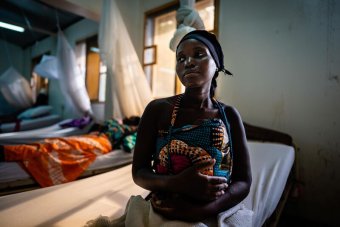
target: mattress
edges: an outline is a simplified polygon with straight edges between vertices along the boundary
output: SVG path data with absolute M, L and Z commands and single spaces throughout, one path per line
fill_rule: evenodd
M 20 131 L 24 131 L 28 130 L 35 129 L 47 126 L 49 126 L 56 123 L 56 122 L 60 121 L 60 116 L 55 114 L 51 114 L 53 115 L 49 115 L 31 119 L 25 119 L 20 122 Z M 1 132 L 13 132 L 15 129 L 16 123 L 14 122 L 12 123 L 5 123 L 0 125 Z
M 244 202 L 246 207 L 254 211 L 253 222 L 253 226 L 262 226 L 263 224 L 271 215 L 275 209 L 281 197 L 294 162 L 295 156 L 295 151 L 293 147 L 287 145 L 272 143 L 248 142 L 248 143 L 252 174 L 252 183 L 249 195 L 247 197 Z
M 131 195 L 142 195 L 144 198 L 149 192 L 133 183 L 131 171 L 131 164 L 127 166 L 99 175 L 60 185 L 35 190 L 6 196 L 0 197 L 0 224 L 3 226 L 83 226 L 87 221 L 95 218 L 100 215 L 107 216 L 114 218 L 120 217 L 123 213 L 127 202 Z M 272 143 L 248 142 L 253 179 L 251 190 L 244 202 L 246 206 L 254 211 L 253 222 L 256 227 L 261 226 L 274 210 L 277 205 L 282 193 L 294 161 L 294 147 Z
M 91 123 L 85 127 L 81 129 L 76 127 L 72 127 L 64 128 L 60 127 L 60 124 L 70 121 L 72 119 L 67 119 L 56 123 L 54 122 L 52 125 L 45 127 L 24 131 L 15 132 L 3 133 L 0 134 L 0 144 L 17 144 L 30 143 L 47 138 L 56 137 L 62 137 L 74 135 L 78 135 L 83 134 L 88 132 L 93 123 Z

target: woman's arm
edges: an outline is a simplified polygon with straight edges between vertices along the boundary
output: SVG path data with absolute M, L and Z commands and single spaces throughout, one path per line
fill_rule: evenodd
M 218 207 L 222 208 L 217 210 L 220 212 L 237 204 L 243 200 L 249 193 L 252 180 L 250 162 L 246 136 L 245 131 L 241 117 L 237 110 L 233 107 L 227 107 L 226 105 L 225 110 L 230 126 L 231 132 L 231 136 L 233 148 L 233 159 L 232 182 L 229 186 L 224 196 L 220 200 L 216 201 Z M 224 205 L 226 203 L 229 205 Z M 218 204 L 221 203 L 221 205 Z
M 177 199 L 162 201 L 157 200 L 157 198 L 152 201 L 154 209 L 159 213 L 170 219 L 176 219 L 188 221 L 199 221 L 209 217 L 217 215 L 217 214 L 230 208 L 241 202 L 248 195 L 252 181 L 249 157 L 245 132 L 241 118 L 236 109 L 231 107 L 225 107 L 227 116 L 231 127 L 231 135 L 233 146 L 233 150 L 234 154 L 233 158 L 234 166 L 232 174 L 232 182 L 226 190 L 224 194 L 220 196 L 215 200 L 199 205 L 196 203 L 189 200 Z M 195 191 L 195 187 L 191 190 Z M 189 179 L 187 184 L 190 184 Z
M 170 122 L 172 107 L 169 103 L 164 102 L 164 99 L 153 101 L 146 107 L 138 127 L 137 137 L 133 160 L 132 171 L 134 182 L 138 185 L 153 192 L 169 192 L 183 194 L 198 200 L 210 201 L 223 194 L 226 187 L 226 182 L 225 178 L 219 177 L 211 177 L 200 174 L 197 169 L 204 168 L 214 164 L 214 161 L 209 161 L 200 165 L 185 170 L 179 174 L 175 175 L 160 175 L 153 172 L 152 167 L 152 156 L 155 152 L 156 148 L 157 132 L 159 127 L 159 123 L 162 119 L 160 118 L 166 118 L 166 122 Z
M 156 144 L 159 118 L 162 114 L 161 108 L 162 104 L 159 100 L 154 100 L 148 104 L 141 118 L 138 128 L 136 142 L 133 159 L 132 168 L 132 173 L 134 182 L 138 185 L 148 190 L 153 191 L 157 191 L 162 190 L 168 186 L 169 177 L 165 177 L 160 175 L 155 174 L 152 169 L 152 156 L 156 150 Z

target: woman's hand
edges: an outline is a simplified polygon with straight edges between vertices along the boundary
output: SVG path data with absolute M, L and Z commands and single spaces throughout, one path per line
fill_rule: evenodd
M 188 200 L 180 196 L 165 196 L 164 198 L 160 195 L 153 193 L 150 201 L 153 208 L 155 212 L 169 219 L 173 219 L 185 221 L 189 221 L 193 222 L 196 221 L 200 221 L 205 218 L 205 215 L 203 206 L 196 203 L 192 203 Z
M 213 160 L 208 160 L 198 164 L 190 167 L 186 169 L 176 176 L 174 184 L 179 188 L 174 190 L 184 194 L 199 201 L 210 201 L 214 200 L 223 195 L 228 186 L 226 178 L 222 177 L 202 175 L 199 171 L 205 169 L 214 165 L 216 160 L 212 159 Z

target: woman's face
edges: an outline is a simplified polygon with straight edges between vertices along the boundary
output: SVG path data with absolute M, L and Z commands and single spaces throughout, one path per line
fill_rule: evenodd
M 182 42 L 179 46 L 177 50 L 176 57 L 176 71 L 179 78 L 183 85 L 187 88 L 195 88 L 200 87 L 210 89 L 211 81 L 216 71 L 216 65 L 212 57 L 208 48 L 202 43 L 194 39 L 189 39 Z

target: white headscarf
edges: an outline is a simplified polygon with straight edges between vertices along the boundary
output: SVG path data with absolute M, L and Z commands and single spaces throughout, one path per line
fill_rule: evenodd
M 194 30 L 204 30 L 205 28 L 204 24 L 198 13 L 195 9 L 194 4 L 195 6 L 195 0 L 180 0 L 180 6 L 176 13 L 177 26 L 177 30 L 175 32 L 173 37 L 170 42 L 170 46 L 169 44 L 171 50 L 176 51 L 177 46 L 181 39 L 188 33 Z

